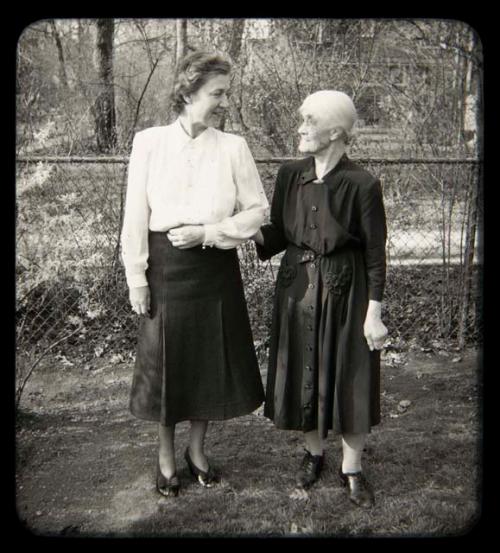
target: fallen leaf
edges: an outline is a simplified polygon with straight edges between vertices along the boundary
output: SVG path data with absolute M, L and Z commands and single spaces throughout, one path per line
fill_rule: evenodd
M 100 357 L 102 356 L 104 352 L 104 348 L 101 346 L 99 346 L 94 349 L 94 353 L 96 357 Z
M 305 490 L 301 488 L 295 488 L 290 495 L 289 494 L 290 499 L 301 501 L 307 501 L 309 500 L 309 496 L 306 490 Z

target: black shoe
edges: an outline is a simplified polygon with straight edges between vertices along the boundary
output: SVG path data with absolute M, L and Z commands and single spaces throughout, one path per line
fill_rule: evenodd
M 212 469 L 209 464 L 207 472 L 198 468 L 191 460 L 188 447 L 185 452 L 184 456 L 187 464 L 191 473 L 198 481 L 203 487 L 209 488 L 219 481 L 219 477 L 218 477 L 213 469 Z
M 175 474 L 169 478 L 165 477 L 161 471 L 159 460 L 158 461 L 157 468 L 156 487 L 157 491 L 162 495 L 168 497 L 177 497 L 179 492 L 180 484 L 177 475 Z
M 347 488 L 349 498 L 352 502 L 361 507 L 366 508 L 372 507 L 375 502 L 374 495 L 371 487 L 364 476 L 362 472 L 351 473 L 343 474 L 341 466 L 339 469 L 339 475 L 342 485 Z
M 310 488 L 318 479 L 324 463 L 324 455 L 313 455 L 307 450 L 305 450 L 305 454 L 300 467 L 297 477 L 297 485 L 304 489 Z

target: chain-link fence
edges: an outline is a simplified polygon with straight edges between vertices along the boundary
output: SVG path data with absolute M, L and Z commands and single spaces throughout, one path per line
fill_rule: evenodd
M 48 351 L 73 356 L 133 356 L 138 320 L 129 307 L 127 288 L 119 255 L 119 238 L 126 185 L 127 158 L 74 158 L 66 161 L 59 158 L 23 158 L 17 164 L 17 215 L 16 236 L 17 254 L 16 325 L 18 354 L 35 359 Z M 482 214 L 480 164 L 473 160 L 383 160 L 367 159 L 360 162 L 382 180 L 388 224 L 388 267 L 384 315 L 392 340 L 425 346 L 437 339 L 449 346 L 462 346 L 481 341 L 481 290 L 480 233 Z M 242 270 L 253 329 L 259 355 L 265 355 L 277 261 L 262 263 L 257 260 L 253 246 L 248 243 L 239 248 Z M 269 200 L 280 159 L 257 161 Z

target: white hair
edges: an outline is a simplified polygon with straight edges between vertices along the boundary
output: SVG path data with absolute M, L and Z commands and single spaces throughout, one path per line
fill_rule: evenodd
M 344 140 L 347 143 L 351 137 L 353 129 L 358 117 L 353 101 L 348 95 L 340 91 L 332 90 L 322 90 L 313 93 L 306 97 L 298 111 L 302 112 L 306 109 L 317 115 L 320 119 L 327 120 L 332 127 L 340 127 L 344 133 Z

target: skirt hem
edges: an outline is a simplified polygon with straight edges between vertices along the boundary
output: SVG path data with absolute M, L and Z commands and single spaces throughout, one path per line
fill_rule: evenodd
M 231 419 L 250 414 L 257 410 L 262 405 L 263 401 L 255 403 L 250 406 L 246 405 L 239 408 L 234 408 L 223 415 L 216 415 L 208 413 L 200 413 L 189 415 L 183 415 L 175 417 L 175 420 L 170 420 L 163 423 L 161 416 L 148 413 L 141 413 L 132 409 L 129 410 L 133 416 L 141 420 L 160 423 L 167 426 L 190 420 L 222 421 Z

